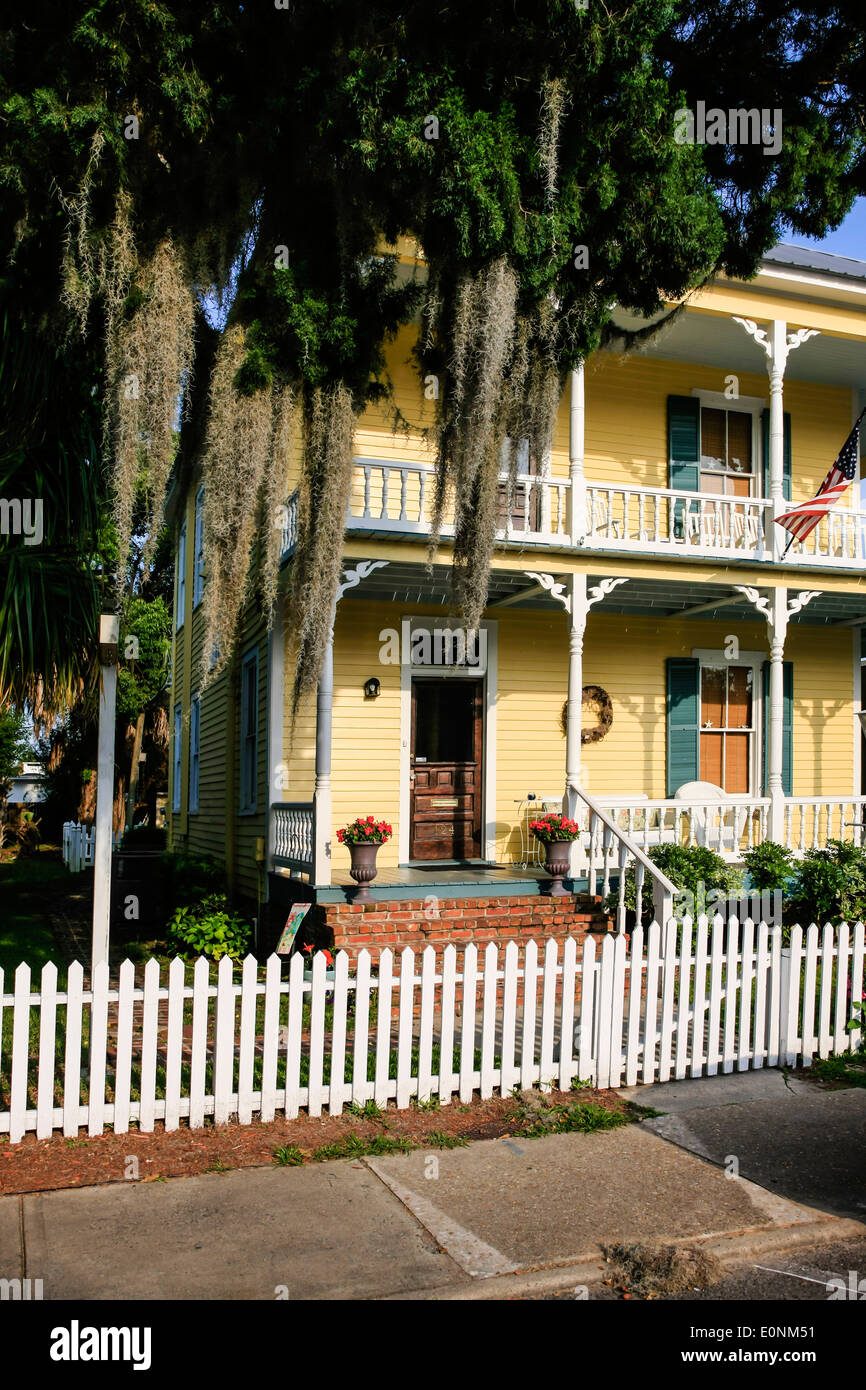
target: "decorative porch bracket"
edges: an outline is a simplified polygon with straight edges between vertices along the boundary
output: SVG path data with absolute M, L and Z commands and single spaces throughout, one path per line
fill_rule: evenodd
M 356 587 L 375 570 L 390 563 L 383 560 L 363 560 L 343 569 L 343 582 L 339 584 L 331 613 L 325 656 L 317 688 L 315 785 L 314 798 L 315 809 L 314 882 L 324 887 L 331 884 L 331 832 L 332 810 L 331 766 L 332 752 L 332 718 L 334 675 L 334 660 L 333 645 L 337 603 L 349 589 Z
M 803 328 L 788 332 L 786 321 L 773 319 L 769 334 L 753 320 L 732 315 L 734 322 L 740 324 L 764 351 L 767 357 L 770 396 L 769 451 L 770 492 L 772 507 L 770 522 L 773 531 L 772 552 L 774 560 L 779 561 L 783 558 L 783 538 L 780 528 L 775 525 L 775 519 L 785 511 L 788 505 L 783 494 L 784 462 L 783 380 L 789 353 L 813 337 L 819 335 L 820 330 Z
M 627 577 L 608 577 L 588 589 L 586 574 L 573 574 L 566 584 L 548 573 L 524 571 L 560 604 L 569 615 L 569 657 L 566 726 L 566 772 L 563 814 L 575 818 L 581 774 L 581 741 L 584 639 L 588 615 L 591 607 L 600 602 L 618 586 L 627 582 Z M 577 876 L 579 842 L 573 842 L 570 856 L 570 876 Z
M 823 591 L 802 591 L 789 600 L 787 588 L 774 588 L 769 596 L 762 595 L 756 587 L 735 584 L 736 588 L 766 620 L 770 649 L 768 741 L 767 756 L 768 782 L 767 792 L 770 798 L 770 839 L 779 844 L 783 841 L 785 800 L 782 775 L 783 765 L 783 730 L 784 696 L 783 665 L 784 648 L 789 620 Z

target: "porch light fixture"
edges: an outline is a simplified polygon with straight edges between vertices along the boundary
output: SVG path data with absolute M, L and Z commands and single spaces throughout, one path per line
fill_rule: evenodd
M 380 682 L 377 678 L 373 677 L 367 680 L 364 685 L 364 690 L 365 698 L 370 699 L 374 699 L 378 697 L 380 693 Z
M 866 708 L 857 712 L 857 715 L 861 725 L 861 730 L 865 738 L 866 736 Z

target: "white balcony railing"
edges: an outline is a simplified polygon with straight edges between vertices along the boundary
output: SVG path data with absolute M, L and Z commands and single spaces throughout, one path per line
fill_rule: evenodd
M 378 460 L 356 460 L 346 525 L 351 528 L 412 534 L 429 534 L 433 517 L 436 471 L 431 465 L 386 462 Z M 509 495 L 507 478 L 503 477 L 500 488 L 498 533 L 501 539 L 520 539 L 564 545 L 569 543 L 568 493 L 571 485 L 568 480 L 548 478 L 532 474 L 518 474 Z M 442 535 L 452 535 L 454 530 L 454 508 L 446 505 L 442 528 Z
M 577 545 L 586 550 L 651 553 L 665 555 L 686 553 L 697 558 L 736 558 L 758 562 L 773 561 L 774 525 L 770 500 L 659 488 L 590 482 L 576 493 L 572 504 L 571 480 L 521 472 L 509 490 L 506 476 L 500 480 L 498 539 L 561 547 Z M 346 519 L 347 529 L 407 535 L 429 535 L 432 525 L 437 470 L 431 465 L 356 458 Z M 836 509 L 823 517 L 806 541 L 790 543 L 786 563 L 860 569 L 866 564 L 866 512 Z M 297 542 L 297 494 L 293 494 L 282 511 L 282 552 L 286 555 Z M 447 503 L 440 532 L 447 538 L 454 533 L 454 505 Z

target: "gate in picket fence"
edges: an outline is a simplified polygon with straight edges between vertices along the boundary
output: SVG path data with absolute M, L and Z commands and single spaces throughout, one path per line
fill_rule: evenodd
M 363 950 L 350 975 L 348 955 L 339 952 L 331 971 L 320 953 L 309 970 L 301 956 L 266 961 L 171 963 L 163 985 L 158 962 L 148 961 L 137 984 L 133 963 L 126 961 L 112 977 L 103 963 L 86 989 L 81 964 L 72 965 L 62 989 L 53 963 L 45 966 L 35 993 L 28 965 L 19 966 L 8 994 L 0 970 L 0 1130 L 16 1143 L 30 1130 L 39 1138 L 115 1129 L 191 1126 L 298 1115 L 340 1114 L 349 1103 L 394 1101 L 400 1110 L 436 1095 L 442 1104 L 537 1086 L 567 1090 L 577 1078 L 602 1088 L 809 1062 L 859 1044 L 859 1032 L 847 1031 L 864 984 L 864 925 L 793 928 L 786 947 L 779 926 L 702 918 L 602 939 L 545 943 L 540 960 L 537 944 L 457 948 L 381 951 L 377 963 Z

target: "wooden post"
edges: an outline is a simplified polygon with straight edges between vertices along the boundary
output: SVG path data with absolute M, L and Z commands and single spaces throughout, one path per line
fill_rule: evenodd
M 586 510 L 586 494 L 584 464 L 585 442 L 585 410 L 584 367 L 583 362 L 571 372 L 570 389 L 569 469 L 570 475 L 569 530 L 571 544 L 574 546 L 584 544 L 587 525 Z
M 109 945 L 114 789 L 114 759 L 119 619 L 116 615 L 104 614 L 100 616 L 99 642 L 100 664 L 97 787 L 95 826 L 91 972 L 103 961 L 108 961 Z
M 331 837 L 332 801 L 331 777 L 332 717 L 334 674 L 334 625 L 336 614 L 336 601 L 333 606 L 325 656 L 317 690 L 316 754 L 314 804 L 315 815 L 314 828 L 314 881 L 316 885 L 328 886 L 331 882 Z

